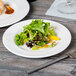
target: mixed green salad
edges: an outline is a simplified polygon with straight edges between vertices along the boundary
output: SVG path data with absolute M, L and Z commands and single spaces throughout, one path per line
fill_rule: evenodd
M 26 44 L 28 48 L 29 47 L 33 49 L 31 50 L 38 50 L 42 48 L 46 48 L 53 47 L 57 45 L 57 42 L 55 41 L 61 40 L 55 35 L 57 35 L 54 30 L 55 30 L 55 27 L 49 25 L 51 24 L 48 22 L 44 22 L 43 20 L 39 19 L 34 19 L 36 20 L 32 20 L 32 21 L 29 25 L 23 26 L 23 30 L 20 34 L 16 34 L 15 39 L 15 41 L 16 45 L 21 46 Z

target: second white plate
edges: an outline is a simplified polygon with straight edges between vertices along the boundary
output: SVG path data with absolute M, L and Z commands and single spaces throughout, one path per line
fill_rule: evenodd
M 27 20 L 22 22 L 21 22 L 14 25 L 8 28 L 5 32 L 3 36 L 3 43 L 6 48 L 11 52 L 15 54 L 23 57 L 32 58 L 42 58 L 55 55 L 61 52 L 66 49 L 69 45 L 71 41 L 71 35 L 68 29 L 63 25 L 53 21 L 48 20 L 44 20 L 45 22 L 49 22 L 51 25 L 52 26 L 56 27 L 55 33 L 56 32 L 58 37 L 61 39 L 57 45 L 58 46 L 56 46 L 52 48 L 47 48 L 39 50 L 34 50 L 36 51 L 32 50 L 25 45 L 23 46 L 17 46 L 15 43 L 14 38 L 15 40 L 15 35 L 19 33 L 23 30 L 23 26 L 26 25 L 30 24 L 32 20 Z
M 2 13 L 2 15 L 0 15 L 0 28 L 10 25 L 17 22 L 18 21 L 22 19 L 28 14 L 30 7 L 29 6 L 29 2 L 28 4 L 27 0 L 1 0 L 5 3 L 3 4 L 8 4 L 16 11 L 14 13 L 9 15 L 5 14 L 5 12 Z

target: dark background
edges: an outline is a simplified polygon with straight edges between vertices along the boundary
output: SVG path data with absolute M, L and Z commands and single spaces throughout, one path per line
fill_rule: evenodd
M 28 0 L 26 1 L 31 2 L 35 1 L 37 0 Z

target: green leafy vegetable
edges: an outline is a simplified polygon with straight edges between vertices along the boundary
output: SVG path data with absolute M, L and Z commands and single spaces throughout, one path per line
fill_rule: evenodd
M 32 47 L 33 50 L 38 50 L 40 46 L 41 47 L 42 47 L 47 44 L 48 44 L 50 40 L 49 36 L 55 36 L 56 35 L 54 31 L 55 29 L 55 27 L 51 26 L 50 28 L 50 23 L 48 22 L 44 22 L 44 21 L 40 19 L 35 19 L 37 20 L 32 20 L 32 21 L 29 25 L 23 26 L 23 30 L 19 35 L 18 33 L 15 37 L 15 41 L 16 45 L 20 46 L 24 44 L 24 43 L 28 43 L 26 44 L 28 47 Z M 50 46 L 53 47 L 54 45 L 53 44 L 49 46 L 50 48 Z

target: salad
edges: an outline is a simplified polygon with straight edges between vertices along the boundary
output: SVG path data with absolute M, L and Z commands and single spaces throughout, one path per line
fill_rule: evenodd
M 32 21 L 29 25 L 23 26 L 23 30 L 20 34 L 16 34 L 15 38 L 15 42 L 17 46 L 28 45 L 26 46 L 32 48 L 32 50 L 38 50 L 44 48 L 55 47 L 57 45 L 58 41 L 59 40 L 61 40 L 57 37 L 57 33 L 56 35 L 55 30 L 56 28 L 52 26 L 51 27 L 49 22 L 44 22 L 43 20 L 39 19 L 34 19 L 36 20 L 32 20 Z

